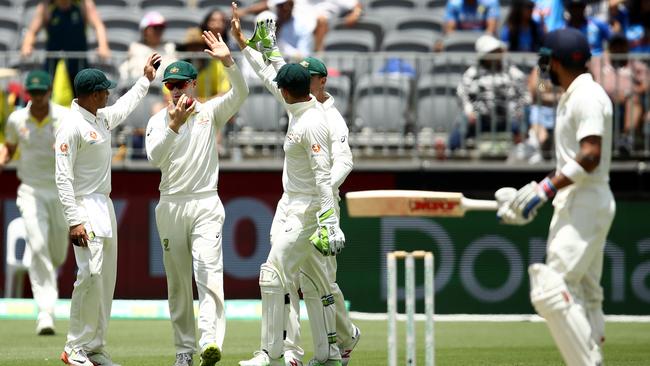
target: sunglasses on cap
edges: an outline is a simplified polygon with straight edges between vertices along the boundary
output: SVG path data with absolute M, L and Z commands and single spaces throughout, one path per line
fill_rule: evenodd
M 178 81 L 174 82 L 168 81 L 164 83 L 165 87 L 171 92 L 174 88 L 178 88 L 180 90 L 185 89 L 188 85 L 190 81 L 191 80 L 181 80 L 183 81 Z

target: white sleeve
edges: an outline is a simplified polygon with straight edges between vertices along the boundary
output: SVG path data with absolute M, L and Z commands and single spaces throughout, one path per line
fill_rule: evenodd
M 148 160 L 156 167 L 160 167 L 168 158 L 172 146 L 175 139 L 178 134 L 176 133 L 163 123 L 156 123 L 156 115 L 149 120 L 146 131 L 145 142 L 146 151 Z
M 142 76 L 137 81 L 131 89 L 116 101 L 116 103 L 110 106 L 98 110 L 98 115 L 101 114 L 105 117 L 108 124 L 108 129 L 111 130 L 121 124 L 138 105 L 144 96 L 147 94 L 150 83 L 146 77 Z
M 238 111 L 245 100 L 249 92 L 248 86 L 245 81 L 243 76 L 236 63 L 228 67 L 224 67 L 229 81 L 231 85 L 231 89 L 226 94 L 212 99 L 205 103 L 202 107 L 212 111 L 212 119 L 218 129 L 220 128 Z
M 14 145 L 18 145 L 18 139 L 17 122 L 15 117 L 17 112 L 12 112 L 9 116 L 6 124 L 4 133 L 5 135 L 5 142 Z
M 348 141 L 348 136 L 349 130 L 342 117 L 339 114 L 340 120 L 335 121 L 331 121 L 332 131 L 332 169 L 331 176 L 332 188 L 338 190 L 352 170 L 353 166 L 353 158 Z
M 247 46 L 242 52 L 254 71 L 263 82 L 268 90 L 274 95 L 277 100 L 284 104 L 286 103 L 274 79 L 277 73 L 273 65 L 266 65 L 264 62 L 260 53 Z
M 69 226 L 77 225 L 83 222 L 76 203 L 73 185 L 74 179 L 74 165 L 80 144 L 81 138 L 76 129 L 68 127 L 64 127 L 59 129 L 56 135 L 55 152 L 55 182 L 57 187 L 58 195 L 63 207 L 64 216 Z
M 327 209 L 334 207 L 334 200 L 331 182 L 332 182 L 330 173 L 331 169 L 330 156 L 330 148 L 329 133 L 325 118 L 324 113 L 312 114 L 317 120 L 312 122 L 310 126 L 305 131 L 301 143 L 303 147 L 307 151 L 311 168 L 314 173 L 315 181 L 320 200 L 321 213 Z
M 590 96 L 585 96 L 583 100 L 576 104 L 577 107 L 575 113 L 574 119 L 577 123 L 576 130 L 576 139 L 579 141 L 588 136 L 603 136 L 605 129 L 605 122 L 603 110 L 607 107 L 600 105 L 594 105 L 595 101 L 591 100 L 586 100 Z M 608 98 L 607 102 L 611 103 Z

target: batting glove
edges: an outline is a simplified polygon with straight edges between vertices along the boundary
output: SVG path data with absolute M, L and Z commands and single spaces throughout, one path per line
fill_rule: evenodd
M 498 206 L 497 215 L 497 219 L 499 223 L 511 225 L 524 225 L 532 221 L 532 218 L 526 219 L 519 215 L 510 207 L 517 193 L 517 189 L 510 187 L 503 187 L 495 192 L 495 197 Z
M 538 208 L 542 206 L 550 199 L 554 196 L 557 190 L 549 178 L 546 178 L 539 183 L 534 182 L 534 181 L 526 185 L 517 191 L 516 195 L 511 205 L 512 209 L 526 219 L 535 217 L 537 213 Z
M 340 228 L 339 221 L 333 208 L 331 208 L 317 215 L 318 228 L 314 234 L 309 238 L 312 244 L 319 252 L 325 256 L 335 255 L 341 252 L 345 245 L 345 237 Z

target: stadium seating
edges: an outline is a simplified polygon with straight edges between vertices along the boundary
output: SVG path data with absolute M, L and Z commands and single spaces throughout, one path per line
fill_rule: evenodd
M 416 111 L 417 128 L 420 130 L 425 129 L 429 129 L 434 132 L 449 132 L 454 121 L 459 116 L 461 112 L 456 94 L 457 83 L 452 80 L 440 75 L 426 75 L 419 79 L 416 88 Z
M 418 30 L 431 31 L 441 33 L 444 31 L 444 20 L 440 17 L 430 13 L 424 13 L 420 14 L 412 14 L 404 16 L 400 16 L 395 22 L 395 29 L 400 30 Z
M 431 52 L 434 44 L 439 35 L 433 32 L 417 31 L 412 30 L 408 31 L 398 31 L 400 30 L 387 33 L 383 41 L 381 48 L 382 51 L 393 52 L 422 52 L 424 53 Z
M 443 41 L 443 47 L 444 51 L 449 52 L 475 52 L 475 41 L 484 33 L 472 31 L 455 31 L 446 35 Z
M 404 132 L 406 123 L 406 115 L 410 93 L 410 78 L 400 75 L 365 74 L 361 76 L 357 83 L 354 98 L 356 104 L 355 109 L 356 114 L 355 125 L 362 128 L 370 129 L 376 132 Z
M 381 19 L 370 15 L 363 15 L 355 24 L 353 27 L 349 27 L 342 22 L 340 22 L 333 27 L 336 30 L 364 30 L 372 32 L 375 38 L 375 44 L 373 49 L 379 49 L 382 41 L 385 30 Z
M 376 41 L 372 32 L 363 30 L 331 30 L 327 35 L 324 41 L 324 49 L 327 51 L 363 52 L 370 52 L 375 50 Z
M 335 101 L 335 105 L 341 114 L 345 117 L 348 111 L 350 96 L 351 82 L 349 77 L 345 75 L 342 75 L 334 77 L 327 77 L 326 91 L 330 93 L 334 97 Z

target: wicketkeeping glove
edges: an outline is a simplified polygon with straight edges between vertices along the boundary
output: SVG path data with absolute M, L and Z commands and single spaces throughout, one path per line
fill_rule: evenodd
M 309 238 L 311 242 L 318 251 L 325 256 L 335 255 L 341 252 L 345 245 L 345 237 L 340 228 L 338 217 L 337 217 L 333 208 L 330 208 L 321 213 L 317 214 L 318 230 Z
M 278 61 L 282 60 L 282 56 L 279 49 L 277 45 L 276 32 L 276 22 L 274 18 L 267 18 L 258 22 L 259 33 L 261 38 L 259 42 L 260 50 L 262 53 L 265 62 L 269 62 Z
M 534 181 L 526 185 L 517 191 L 516 195 L 510 207 L 518 214 L 519 214 L 526 219 L 535 217 L 537 213 L 538 208 L 542 206 L 550 199 L 554 196 L 557 190 L 549 178 L 546 178 L 539 183 L 534 182 Z

